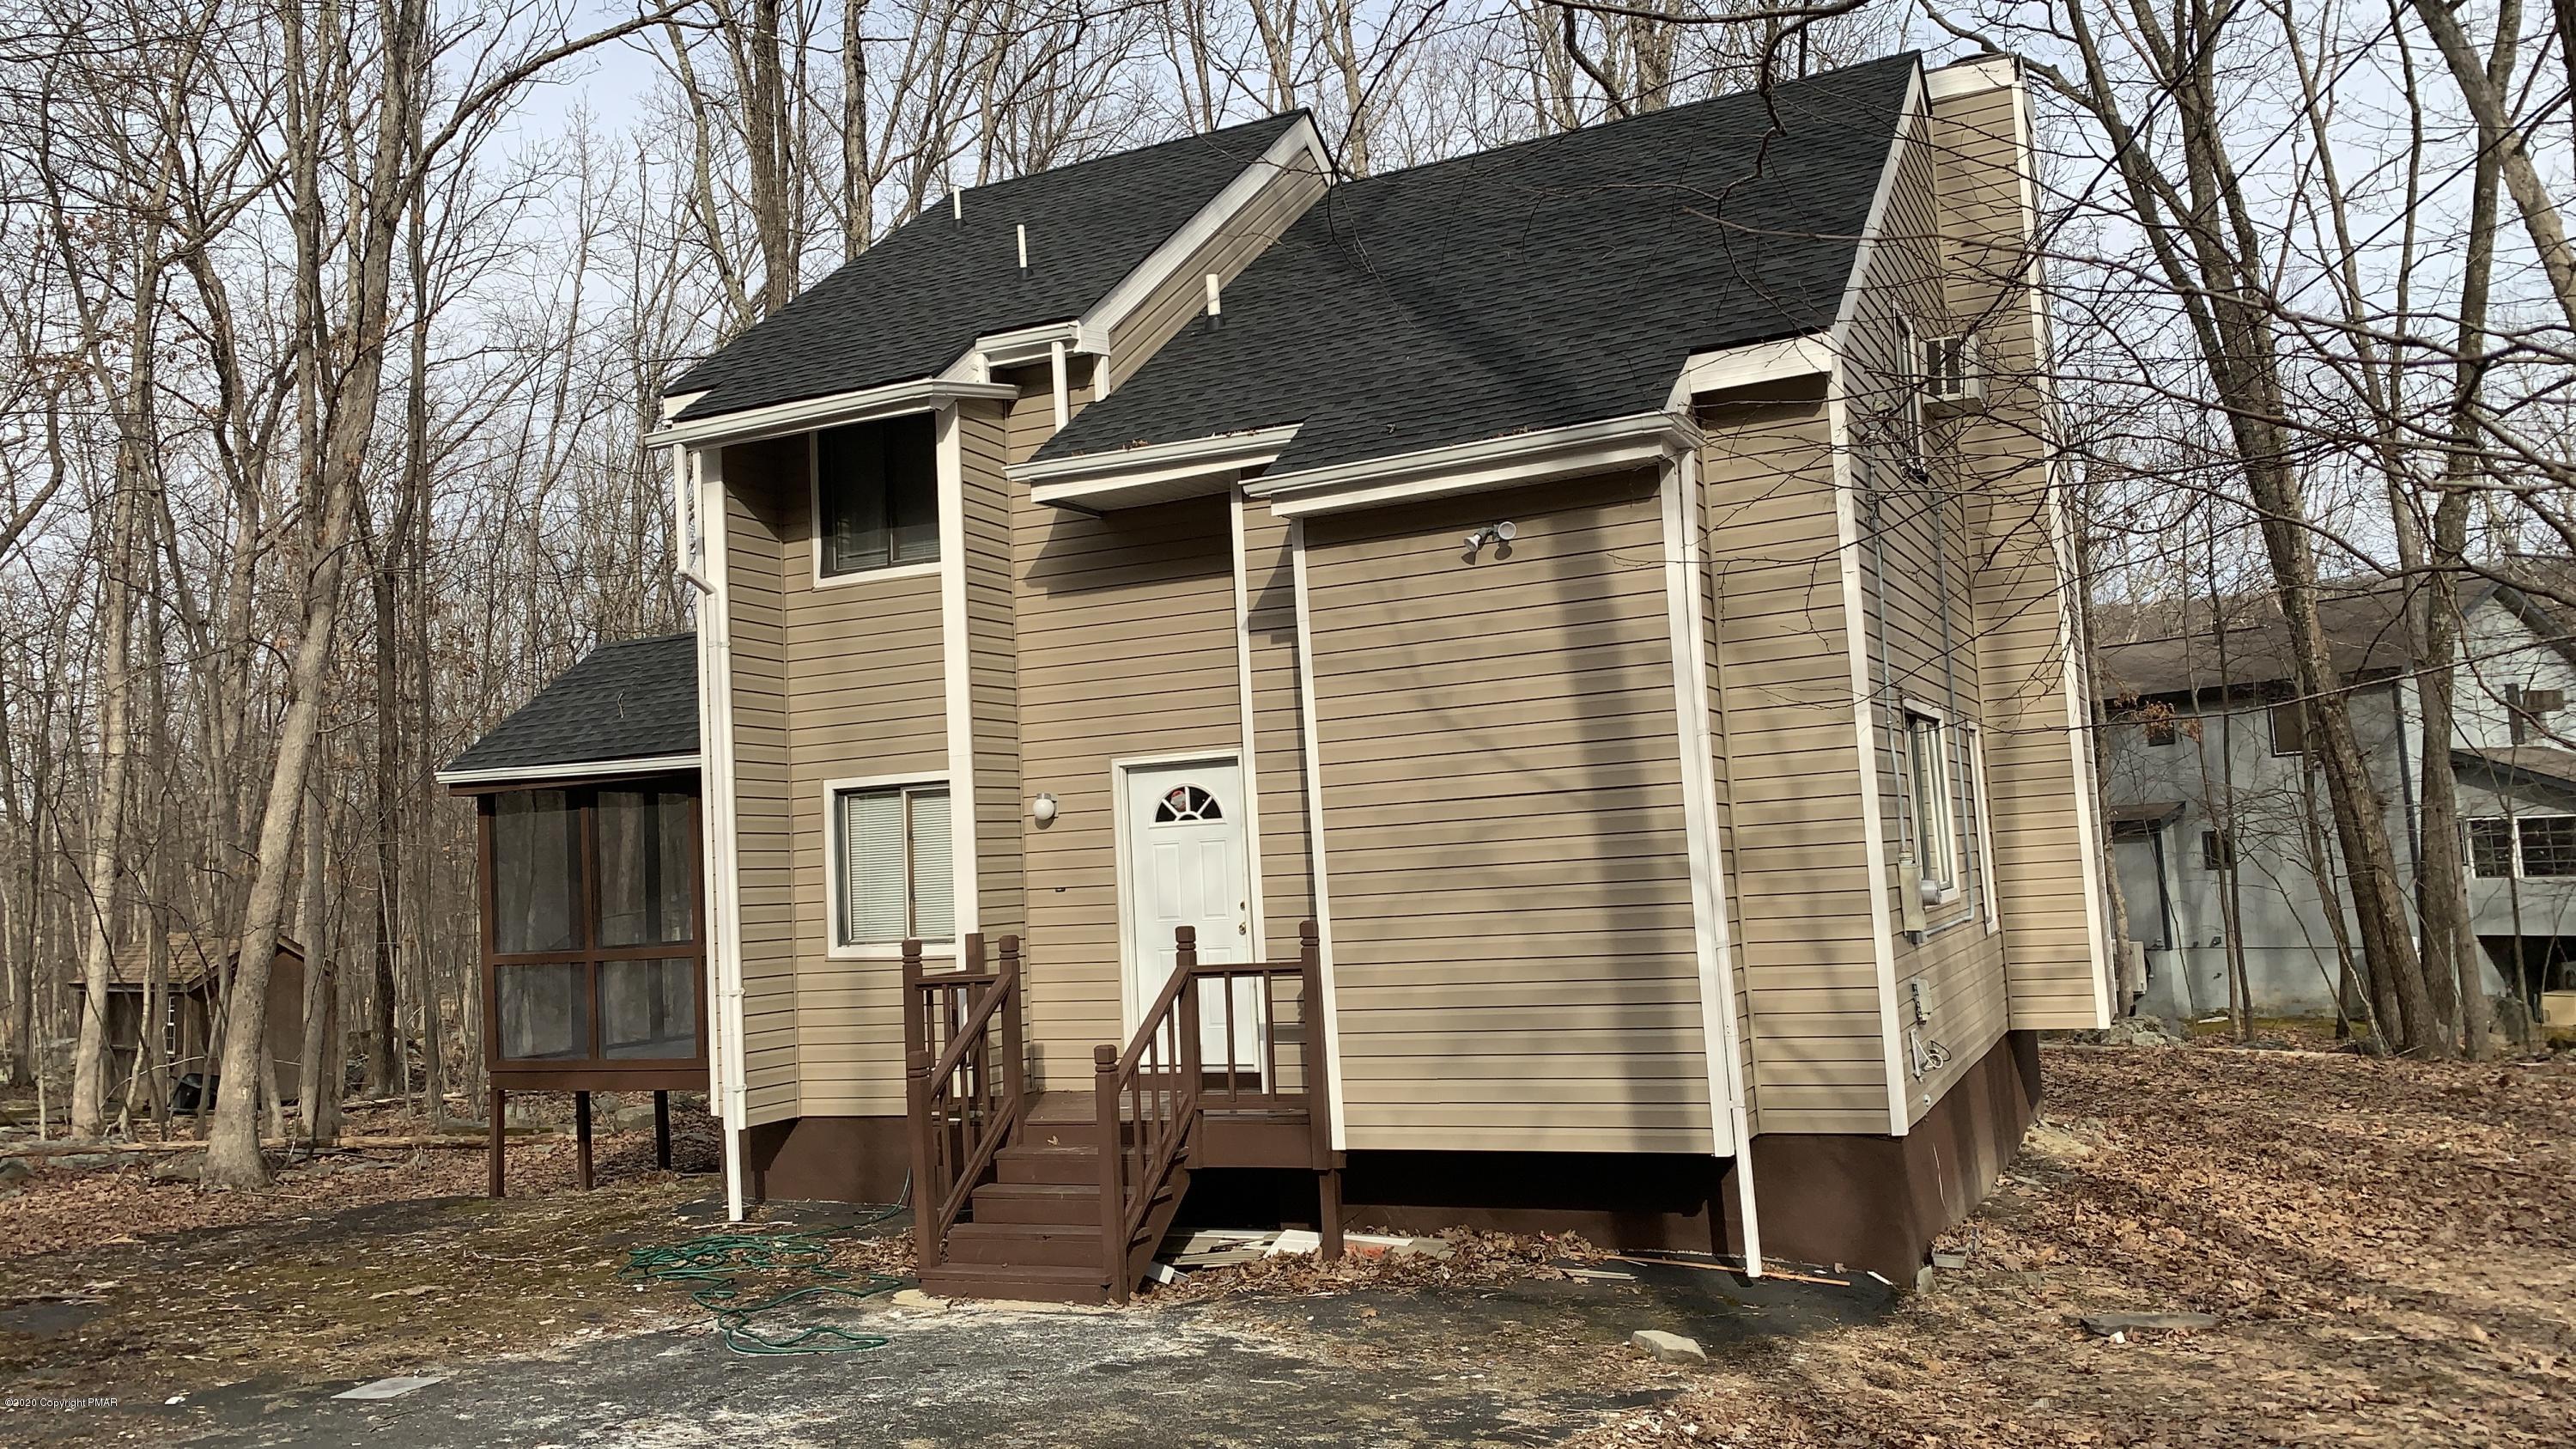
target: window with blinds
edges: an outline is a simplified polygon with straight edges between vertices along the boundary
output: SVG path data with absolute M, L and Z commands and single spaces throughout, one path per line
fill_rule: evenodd
M 909 938 L 936 943 L 954 938 L 953 865 L 949 791 L 943 784 L 838 792 L 834 805 L 838 875 L 838 944 L 845 946 L 897 944 Z
M 815 461 L 821 574 L 826 577 L 938 560 L 939 556 L 936 429 L 933 414 L 920 413 L 824 430 L 817 435 Z

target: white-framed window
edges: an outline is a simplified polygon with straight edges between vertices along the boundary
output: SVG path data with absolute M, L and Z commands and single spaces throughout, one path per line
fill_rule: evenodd
M 816 581 L 936 564 L 940 556 L 938 413 L 925 411 L 819 430 L 811 436 Z
M 2550 878 L 2576 876 L 2576 816 L 2548 815 L 2520 817 L 2472 817 L 2465 822 L 2470 873 L 2477 878 Z
M 1957 897 L 1961 884 L 1949 722 L 1935 713 L 1909 708 L 1905 716 L 1912 807 L 1917 837 L 1917 870 L 1927 901 L 1947 902 Z
M 1986 772 L 1981 729 L 1975 725 L 1960 726 L 1967 772 L 1964 782 L 1974 851 L 1973 872 L 1978 890 L 1978 901 L 1989 935 L 2000 929 L 1993 863 L 1993 844 L 1987 797 Z
M 899 783 L 857 782 L 828 786 L 830 857 L 832 861 L 832 947 L 838 952 L 857 955 L 899 947 L 906 938 L 944 945 L 955 937 L 954 859 L 949 786 L 944 779 Z

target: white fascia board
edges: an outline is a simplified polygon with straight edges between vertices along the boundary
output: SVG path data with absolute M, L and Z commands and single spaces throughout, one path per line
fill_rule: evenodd
M 988 381 L 990 368 L 1020 366 L 1050 361 L 1055 346 L 1061 343 L 1068 354 L 1105 354 L 1108 349 L 1107 329 L 1082 318 L 1069 321 L 1050 323 L 979 337 L 970 352 L 949 370 L 949 375 L 964 376 L 978 361 L 983 375 L 967 380 Z
M 1830 372 L 1835 355 L 1829 334 L 1820 332 L 1694 354 L 1687 359 L 1667 404 L 1668 411 L 1684 412 L 1695 395 Z
M 661 420 L 666 427 L 682 411 L 706 395 L 707 390 L 679 394 L 667 394 L 661 399 L 660 410 Z
M 1177 269 L 1249 205 L 1278 173 L 1302 154 L 1312 159 L 1320 175 L 1330 178 L 1333 168 L 1311 117 L 1300 117 L 1196 214 L 1144 260 L 1084 316 L 1083 323 L 1104 337 L 1160 287 Z
M 655 774 L 698 770 L 702 761 L 698 752 L 663 756 L 566 763 L 552 765 L 439 771 L 433 777 L 438 784 L 453 785 L 534 782 L 566 779 Z
M 934 377 L 913 379 L 871 388 L 755 408 L 692 422 L 681 422 L 645 435 L 646 447 L 672 445 L 696 448 L 738 443 L 943 407 L 961 398 L 1015 399 L 1020 391 L 1012 385 Z
M 2017 59 L 2007 55 L 1981 55 L 1932 69 L 1927 76 L 1928 94 L 1933 101 L 1944 101 L 2018 85 L 2020 79 Z
M 1032 502 L 1043 505 L 1071 504 L 1093 508 L 1118 507 L 1226 491 L 1248 471 L 1269 465 L 1295 436 L 1298 424 L 1011 466 L 1007 476 L 1030 487 Z
M 1897 126 L 1888 148 L 1874 197 L 1860 235 L 1853 268 L 1843 291 L 1835 321 L 1830 330 L 1831 344 L 1837 356 L 1844 354 L 1880 238 L 1884 233 L 1911 132 L 1920 123 L 1928 122 L 1924 74 L 1918 63 L 1910 76 L 1907 96 L 1898 113 Z
M 1277 516 L 1299 518 L 1403 502 L 1499 489 L 1656 463 L 1672 453 L 1699 447 L 1700 430 L 1685 416 L 1659 411 L 1444 447 L 1296 473 L 1266 475 L 1245 484 L 1247 495 L 1268 500 Z

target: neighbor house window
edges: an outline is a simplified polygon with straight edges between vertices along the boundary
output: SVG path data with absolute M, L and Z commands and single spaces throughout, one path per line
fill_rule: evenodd
M 2151 747 L 2162 747 L 2176 744 L 2178 731 L 2175 719 L 2169 715 L 2148 717 L 2143 723 L 2144 743 Z
M 2517 745 L 2530 743 L 2534 737 L 2549 738 L 2549 727 L 2545 718 L 2565 708 L 2565 691 L 2557 689 L 2530 689 L 2517 684 L 2506 684 L 2505 693 L 2510 742 Z
M 943 783 L 837 791 L 832 798 L 838 869 L 836 893 L 836 943 L 847 947 L 897 944 L 908 939 L 942 943 L 955 935 L 949 791 Z
M 1912 801 L 1918 836 L 1918 869 L 1921 880 L 1937 887 L 1945 898 L 1958 887 L 1950 751 L 1950 733 L 1945 722 L 1933 715 L 1908 713 L 1907 722 Z
M 2479 878 L 2504 878 L 2516 875 L 2528 878 L 2576 877 L 2576 816 L 2540 816 L 2519 818 L 2475 817 L 2466 821 L 2471 873 Z
M 2233 868 L 2236 863 L 2232 840 L 2223 832 L 2216 830 L 2203 830 L 2201 840 L 2201 862 L 2203 871 L 2216 872 Z
M 940 555 L 936 415 L 925 412 L 819 431 L 815 438 L 815 492 L 820 576 L 827 577 L 936 561 Z
M 2305 752 L 2306 716 L 2301 702 L 2292 699 L 2269 706 L 2271 753 L 2276 756 L 2298 755 Z

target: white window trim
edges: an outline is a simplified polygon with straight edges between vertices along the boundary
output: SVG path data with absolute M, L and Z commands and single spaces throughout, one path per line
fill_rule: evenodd
M 956 829 L 958 801 L 949 771 L 939 770 L 872 776 L 838 778 L 822 783 L 820 797 L 824 823 L 826 934 L 826 959 L 892 961 L 902 959 L 901 943 L 845 944 L 840 870 L 844 868 L 838 796 L 847 793 L 936 786 L 949 789 L 952 840 Z M 955 959 L 958 954 L 958 941 L 923 941 L 923 959 Z
M 1931 833 L 1926 821 L 1913 820 L 1917 879 L 1937 881 L 1941 888 L 1937 897 L 1925 904 L 1936 907 L 1955 905 L 1964 896 L 1963 828 L 1958 818 L 1957 771 L 1952 755 L 1955 745 L 1954 723 L 1948 710 L 1906 697 L 1899 701 L 1909 788 L 1920 788 L 1915 776 L 1918 764 L 1913 744 L 1915 719 L 1929 720 L 1936 728 L 1943 839 L 1947 876 L 1938 878 L 1925 874 Z M 1918 815 L 1917 798 L 1907 798 L 1904 808 Z
M 1966 734 L 1971 787 L 1977 804 L 1978 870 L 1981 888 L 1981 903 L 1987 936 L 2001 931 L 2001 915 L 1995 884 L 1991 820 L 1991 801 L 1986 781 L 1986 769 L 1981 725 L 1967 724 L 1962 727 Z
M 822 566 L 824 553 L 819 472 L 819 440 L 822 427 L 805 433 L 808 486 L 809 579 L 811 587 L 818 590 L 852 585 L 936 576 L 950 552 L 943 505 L 940 556 L 932 560 L 826 574 Z M 874 422 L 921 413 L 938 414 L 943 408 L 935 404 L 860 420 Z M 935 488 L 943 498 L 950 485 L 945 468 L 937 465 L 937 447 L 934 443 Z M 831 424 L 835 427 L 857 424 Z

